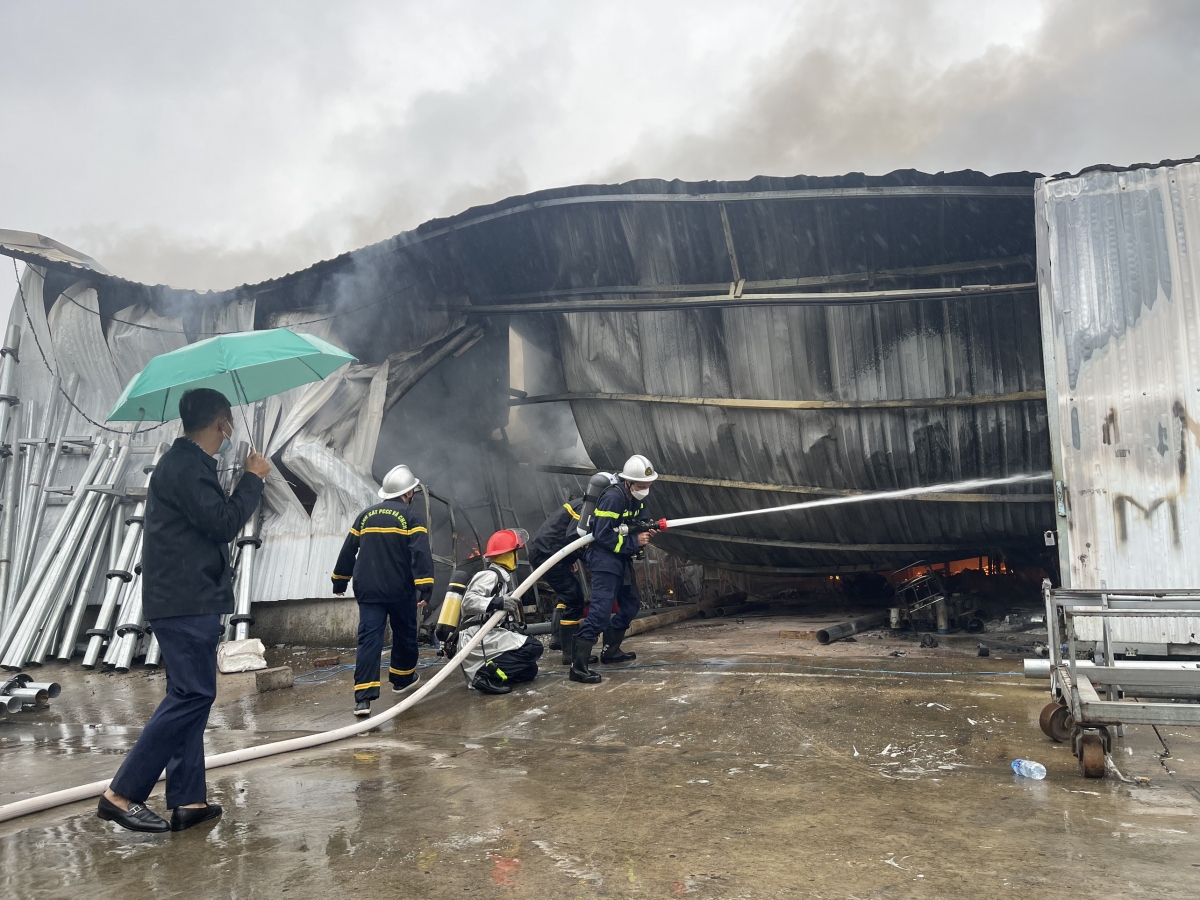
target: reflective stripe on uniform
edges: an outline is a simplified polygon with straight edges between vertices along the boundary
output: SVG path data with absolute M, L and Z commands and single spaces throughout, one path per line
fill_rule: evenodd
M 501 680 L 507 680 L 507 675 L 498 666 L 493 668 L 495 673 Z
M 368 689 L 371 688 L 376 688 L 380 687 L 380 681 L 374 681 L 369 683 L 357 684 L 353 687 L 355 691 Z
M 560 619 L 560 626 L 564 626 L 579 625 L 584 620 L 572 620 Z
M 557 610 L 564 610 L 567 608 L 565 603 L 559 603 L 556 607 Z
M 571 516 L 573 519 L 578 520 L 580 519 L 580 514 L 575 512 L 569 503 L 564 503 L 563 506 Z
M 351 576 L 334 574 L 332 576 L 333 580 L 347 580 L 347 581 L 351 580 Z
M 414 585 L 424 585 L 428 584 L 430 585 L 434 583 L 434 579 L 430 577 L 431 578 L 424 578 L 414 579 Z
M 370 527 L 362 528 L 358 534 L 397 534 L 405 536 L 410 536 L 419 533 L 427 533 L 427 529 L 422 526 L 418 526 L 411 529 L 403 529 L 395 527 Z
M 625 535 L 620 534 L 617 541 L 615 546 L 614 553 L 620 553 L 623 543 Z
M 612 518 L 616 519 L 620 518 L 620 514 L 614 511 L 612 511 L 597 509 L 594 514 L 599 517 Z
M 414 673 L 416 667 L 405 670 L 397 669 L 393 667 L 389 667 L 389 673 L 393 675 L 402 676 L 410 675 Z
M 351 535 L 357 537 L 361 536 L 361 531 L 351 527 L 350 532 Z

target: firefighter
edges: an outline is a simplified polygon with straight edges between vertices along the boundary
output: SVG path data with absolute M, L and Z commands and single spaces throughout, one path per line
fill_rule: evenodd
M 646 456 L 635 455 L 630 457 L 617 477 L 600 495 L 595 508 L 592 530 L 595 540 L 587 548 L 586 561 L 591 573 L 591 594 L 589 611 L 574 637 L 572 666 L 569 675 L 571 681 L 587 684 L 599 683 L 602 676 L 588 667 L 591 653 L 598 639 L 603 634 L 604 646 L 598 662 L 608 664 L 632 661 L 637 655 L 621 650 L 621 643 L 640 606 L 632 560 L 648 543 L 657 529 L 643 523 L 641 517 L 651 484 L 659 477 Z M 615 600 L 617 607 L 616 616 L 611 612 Z
M 378 493 L 382 501 L 357 515 L 344 543 L 332 575 L 334 594 L 343 595 L 352 579 L 359 610 L 358 646 L 354 682 L 355 716 L 370 716 L 370 703 L 379 697 L 381 652 L 385 627 L 390 620 L 393 638 L 388 676 L 394 693 L 401 693 L 418 682 L 418 611 L 424 608 L 433 591 L 434 573 L 427 526 L 422 513 L 410 503 L 420 482 L 406 465 L 398 465 L 388 472 Z
M 544 651 L 539 640 L 520 632 L 520 601 L 510 596 L 513 572 L 517 564 L 517 551 L 525 545 L 516 531 L 505 529 L 492 534 L 484 553 L 489 565 L 473 576 L 463 594 L 458 643 L 462 645 L 471 640 L 481 625 L 494 613 L 502 609 L 508 612 L 508 617 L 485 636 L 480 644 L 464 661 L 463 668 L 471 688 L 489 694 L 505 694 L 510 692 L 513 684 L 534 680 L 538 672 L 537 661 Z
M 577 552 L 557 563 L 542 576 L 553 589 L 558 599 L 552 624 L 550 649 L 562 649 L 562 664 L 571 664 L 574 635 L 582 619 L 586 601 L 578 573 L 578 563 L 581 553 Z M 582 497 L 564 502 L 541 526 L 531 539 L 528 546 L 529 561 L 535 570 L 555 553 L 579 537 L 577 529 L 580 518 L 580 511 L 584 501 Z

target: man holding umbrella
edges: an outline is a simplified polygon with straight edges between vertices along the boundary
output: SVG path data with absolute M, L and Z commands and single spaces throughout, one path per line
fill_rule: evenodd
M 145 510 L 142 573 L 144 611 L 161 648 L 167 674 L 167 692 L 98 804 L 98 816 L 131 830 L 153 832 L 178 831 L 221 816 L 221 806 L 206 802 L 203 735 L 216 693 L 216 656 L 221 633 L 221 616 L 235 610 L 228 548 L 259 503 L 270 465 L 258 452 L 251 452 L 245 461 L 245 472 L 228 498 L 218 480 L 215 456 L 228 446 L 234 427 L 230 402 L 217 390 L 202 388 L 183 392 L 178 405 L 184 433 L 163 456 L 151 476 Z M 143 805 L 165 767 L 167 775 L 166 805 L 173 810 L 170 823 Z

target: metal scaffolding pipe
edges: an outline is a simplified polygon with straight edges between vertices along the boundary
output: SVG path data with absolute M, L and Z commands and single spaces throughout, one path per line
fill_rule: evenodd
M 143 633 L 143 606 L 142 581 L 139 573 L 131 587 L 122 609 L 121 620 L 116 628 L 117 638 L 110 643 L 110 649 L 105 658 L 105 663 L 113 665 L 118 672 L 125 672 L 129 670 L 139 641 Z
M 63 390 L 62 400 L 59 404 L 60 411 L 55 428 L 55 438 L 42 476 L 37 495 L 27 542 L 23 549 L 21 564 L 22 577 L 29 571 L 37 555 L 39 534 L 44 520 L 50 483 L 55 474 L 62 452 L 66 432 L 71 416 L 72 408 L 70 404 L 78 389 L 79 375 L 71 373 Z
M 857 633 L 881 627 L 888 622 L 888 612 L 872 613 L 840 624 L 817 631 L 817 639 L 820 644 L 826 644 L 837 641 Z
M 88 565 L 76 589 L 74 601 L 64 625 L 57 657 L 60 661 L 68 661 L 73 657 L 92 587 L 96 581 L 101 565 L 105 563 L 109 556 L 108 546 L 112 539 L 111 530 L 106 529 L 105 534 L 94 545 L 88 559 Z M 119 510 L 119 505 L 114 502 L 115 498 L 109 498 L 109 507 Z M 106 517 L 110 510 L 106 508 Z
M 107 574 L 108 583 L 95 626 L 87 632 L 89 640 L 82 665 L 85 669 L 95 668 L 105 641 L 111 637 L 111 626 L 123 586 L 132 580 L 134 561 L 140 552 L 142 526 L 146 505 L 144 499 L 136 504 L 132 514 L 125 521 L 125 530 L 116 564 L 110 568 Z M 169 447 L 165 442 L 159 444 L 152 464 L 147 467 L 146 486 L 150 483 L 150 473 Z
M 161 649 L 155 635 L 151 633 L 144 660 L 144 665 L 148 668 L 155 668 L 159 666 L 161 661 Z
M 21 337 L 21 328 L 15 321 L 9 323 L 4 343 L 0 351 L 0 356 L 4 360 L 0 364 L 0 436 L 6 432 L 10 415 L 16 408 L 19 402 L 15 394 L 15 385 L 16 367 L 19 361 L 19 352 Z M 16 433 L 15 428 L 12 433 Z
M 23 706 L 22 700 L 18 697 L 11 696 L 7 692 L 0 694 L 0 710 L 7 713 L 15 713 L 20 712 Z M 19 687 L 17 684 L 12 687 L 15 688 Z
M 81 488 L 91 483 L 101 465 L 105 462 L 105 453 L 100 452 L 101 444 L 93 449 L 87 468 L 79 482 L 80 488 L 72 496 L 47 544 L 46 548 L 32 570 L 0 638 L 0 651 L 8 658 L 16 643 L 15 636 L 31 618 L 30 613 L 36 612 L 35 601 L 43 595 L 40 589 L 52 567 L 52 562 L 58 554 L 58 550 L 76 524 L 79 511 L 89 493 Z M 30 627 L 36 628 L 41 624 L 39 620 Z M 24 653 L 28 646 L 19 649 Z M 18 668 L 23 659 L 15 664 Z M 0 666 L 6 664 L 0 659 Z
M 248 638 L 249 627 L 255 622 L 251 611 L 254 565 L 256 553 L 262 542 L 260 537 L 261 503 L 251 514 L 237 540 L 238 554 L 238 565 L 235 604 L 235 610 L 229 620 L 233 630 L 235 640 L 244 640 Z M 251 439 L 255 448 L 263 444 L 264 417 L 263 405 L 260 401 L 254 407 Z M 241 455 L 242 469 L 244 471 L 246 455 Z
M 21 464 L 21 451 L 18 437 L 22 418 L 22 409 L 18 406 L 11 411 L 8 421 L 10 454 L 4 474 L 2 503 L 3 507 L 0 517 L 0 630 L 7 623 L 9 608 L 12 604 L 9 588 L 9 582 L 13 552 L 13 543 L 17 514 L 17 501 Z
M 27 444 L 22 491 L 19 509 L 20 515 L 14 553 L 12 577 L 19 593 L 23 588 L 23 576 L 22 565 L 29 536 L 32 515 L 36 505 L 36 498 L 41 482 L 41 473 L 45 450 L 56 413 L 60 382 L 56 375 L 52 382 L 50 398 L 42 410 L 35 429 L 32 419 L 30 437 L 31 443 Z
M 47 706 L 49 701 L 49 694 L 47 690 L 43 689 L 34 689 L 27 687 L 13 688 L 8 691 L 8 696 L 19 699 L 24 705 Z
M 59 622 L 51 616 L 60 599 L 64 606 L 73 591 L 73 584 L 63 585 L 64 574 L 84 555 L 80 553 L 84 534 L 91 520 L 91 515 L 101 495 L 87 489 L 93 477 L 103 479 L 112 468 L 116 460 L 105 456 L 113 450 L 111 445 L 103 444 L 96 447 L 92 458 L 101 460 L 99 467 L 77 486 L 70 505 L 63 515 L 69 526 L 59 545 L 46 548 L 39 563 L 48 562 L 48 569 L 38 585 L 22 622 L 0 658 L 0 667 L 18 669 L 28 662 L 40 665 L 42 657 L 35 657 L 34 652 L 40 638 L 46 631 L 54 632 Z M 55 636 L 51 632 L 46 650 Z
M 61 685 L 56 682 L 28 682 L 24 685 L 26 689 L 43 690 L 47 692 L 49 699 L 54 699 L 61 695 Z

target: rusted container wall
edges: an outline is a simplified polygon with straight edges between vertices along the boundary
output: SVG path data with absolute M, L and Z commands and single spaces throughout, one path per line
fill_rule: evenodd
M 1116 171 L 1086 171 L 1076 176 L 1039 179 L 1036 192 L 1038 261 L 1053 463 L 1061 500 L 1056 512 L 1063 586 L 1075 588 L 1194 588 L 1200 585 L 1200 489 L 1193 487 L 1200 434 L 1200 318 L 1196 290 L 1197 267 L 1200 263 L 1200 162 Z

